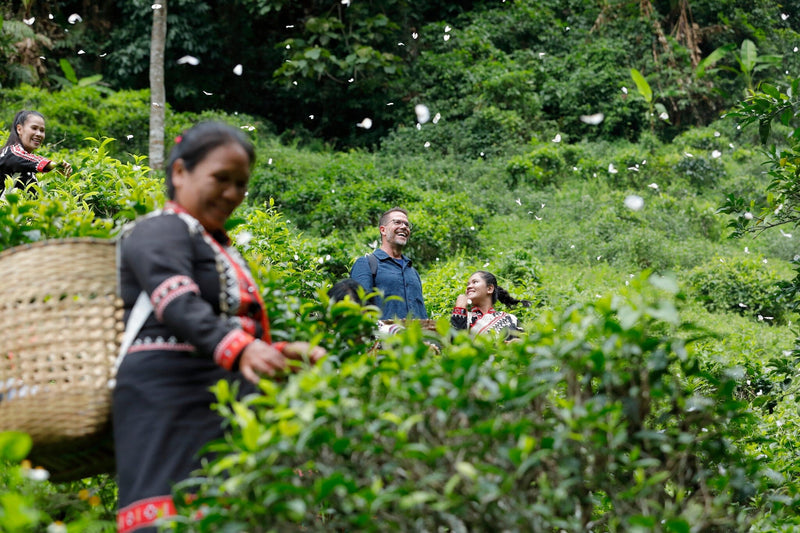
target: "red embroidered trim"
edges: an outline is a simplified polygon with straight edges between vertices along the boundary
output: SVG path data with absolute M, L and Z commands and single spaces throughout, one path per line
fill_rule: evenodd
M 193 345 L 186 343 L 170 343 L 166 342 L 162 343 L 154 343 L 147 343 L 135 344 L 131 346 L 127 353 L 132 353 L 146 351 L 166 351 L 189 352 L 193 352 L 197 349 Z
M 118 511 L 117 516 L 117 529 L 118 533 L 126 533 L 131 532 L 143 527 L 152 526 L 158 519 L 176 514 L 174 503 L 171 496 L 157 496 L 137 501 Z
M 282 353 L 284 349 L 288 343 L 285 341 L 281 341 L 273 344 L 272 345 L 276 350 Z
M 461 307 L 455 307 L 453 310 L 453 315 L 462 316 L 466 316 L 467 314 L 466 309 Z
M 23 148 L 21 144 L 15 144 L 11 146 L 11 151 L 14 155 L 23 159 L 37 163 L 37 171 L 41 172 L 51 161 L 49 159 L 39 156 L 37 156 L 27 151 Z
M 236 329 L 229 332 L 220 342 L 217 346 L 214 352 L 214 359 L 217 364 L 227 370 L 231 370 L 236 359 L 247 345 L 255 340 L 253 336 L 248 334 L 241 330 Z
M 256 324 L 254 320 L 249 317 L 242 316 L 238 319 L 243 330 L 247 333 L 255 336 L 256 332 Z
M 151 298 L 155 315 L 158 320 L 162 320 L 165 308 L 175 299 L 183 294 L 192 292 L 200 295 L 200 290 L 196 283 L 188 276 L 182 275 L 176 275 L 167 279 L 160 284 L 152 291 Z

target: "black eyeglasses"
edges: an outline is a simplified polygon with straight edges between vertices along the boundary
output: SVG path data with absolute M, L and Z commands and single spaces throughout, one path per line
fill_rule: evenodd
M 404 220 L 394 219 L 390 221 L 393 225 L 398 226 L 404 226 L 411 230 L 413 229 L 413 225 L 409 222 Z

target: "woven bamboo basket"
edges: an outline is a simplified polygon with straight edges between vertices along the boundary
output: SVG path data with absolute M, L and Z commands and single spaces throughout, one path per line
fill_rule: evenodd
M 15 247 L 0 253 L 0 431 L 16 430 L 30 434 L 34 444 L 29 458 L 34 464 L 49 469 L 53 481 L 64 481 L 114 471 L 113 440 L 111 434 L 111 387 L 115 360 L 124 330 L 122 304 L 116 293 L 117 280 L 114 242 L 81 238 L 48 241 Z

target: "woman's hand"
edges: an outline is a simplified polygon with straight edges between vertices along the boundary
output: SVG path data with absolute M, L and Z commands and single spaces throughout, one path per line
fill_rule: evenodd
M 57 162 L 52 162 L 47 166 L 49 166 L 48 170 L 52 170 L 55 169 L 66 177 L 70 176 L 72 172 L 72 168 L 69 162 L 63 161 Z
M 455 307 L 465 308 L 466 309 L 469 303 L 468 299 L 466 295 L 466 294 L 463 293 L 458 295 L 455 305 Z
M 245 378 L 257 384 L 263 374 L 272 377 L 289 369 L 295 371 L 299 368 L 288 361 L 290 360 L 302 361 L 307 358 L 310 363 L 314 364 L 328 353 L 324 348 L 318 346 L 312 347 L 308 342 L 292 342 L 284 344 L 282 351 L 278 351 L 275 347 L 259 340 L 256 340 L 248 345 L 241 354 L 239 364 L 239 369 Z
M 273 376 L 277 373 L 285 370 L 287 361 L 285 356 L 274 347 L 260 340 L 256 340 L 245 347 L 240 357 L 239 364 L 239 370 L 246 379 L 254 383 L 258 383 L 262 375 Z
M 315 364 L 323 357 L 327 355 L 327 351 L 323 348 L 319 346 L 315 346 L 312 348 L 309 342 L 301 341 L 287 343 L 284 347 L 282 352 L 287 358 L 298 361 L 303 361 L 307 359 L 311 364 Z M 291 365 L 296 370 L 296 366 Z
M 58 163 L 57 167 L 60 168 L 60 172 L 66 177 L 70 177 L 72 173 L 72 168 L 69 162 L 65 161 L 62 161 Z

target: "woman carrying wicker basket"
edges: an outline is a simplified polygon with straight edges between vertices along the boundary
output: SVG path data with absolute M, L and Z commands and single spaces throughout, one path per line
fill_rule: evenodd
M 175 483 L 188 477 L 201 463 L 197 453 L 206 443 L 223 435 L 220 418 L 210 407 L 215 400 L 209 388 L 221 379 L 240 382 L 240 392 L 251 392 L 260 377 L 277 375 L 287 369 L 287 360 L 305 358 L 315 363 L 326 351 L 303 342 L 271 343 L 268 320 L 258 289 L 244 260 L 231 245 L 223 226 L 235 208 L 243 201 L 255 156 L 253 146 L 238 129 L 219 123 L 201 123 L 187 131 L 172 149 L 166 172 L 169 201 L 163 209 L 141 218 L 125 231 L 119 245 L 120 290 L 126 309 L 127 330 L 136 329 L 132 315 L 147 316 L 119 367 L 113 399 L 113 421 L 119 492 L 118 531 L 155 531 L 157 518 L 175 513 L 170 490 Z

